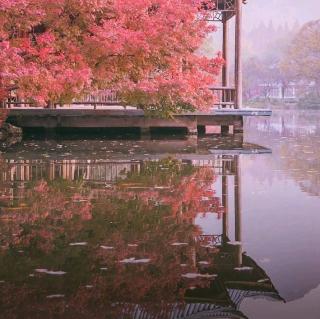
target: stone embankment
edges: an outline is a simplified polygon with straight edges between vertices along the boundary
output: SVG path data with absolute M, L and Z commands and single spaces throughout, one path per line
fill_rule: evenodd
M 4 109 L 0 109 L 0 149 L 5 148 L 16 143 L 21 141 L 22 137 L 22 129 L 5 122 L 8 115 L 8 110 Z

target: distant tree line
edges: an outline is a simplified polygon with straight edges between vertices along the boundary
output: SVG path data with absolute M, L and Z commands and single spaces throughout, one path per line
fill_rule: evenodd
M 265 99 L 272 99 L 275 90 L 277 90 L 277 98 L 285 100 L 289 92 L 295 101 L 302 101 L 315 104 L 320 104 L 320 20 L 315 20 L 307 23 L 301 27 L 297 24 L 290 28 L 286 25 L 281 27 L 275 28 L 271 22 L 268 27 L 261 25 L 248 34 L 248 40 L 246 51 L 246 58 L 244 64 L 244 92 L 246 100 Z

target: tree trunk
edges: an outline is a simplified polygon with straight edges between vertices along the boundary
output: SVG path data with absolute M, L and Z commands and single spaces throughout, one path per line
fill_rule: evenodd
M 53 109 L 54 107 L 54 103 L 52 101 L 48 101 L 47 104 L 46 108 Z

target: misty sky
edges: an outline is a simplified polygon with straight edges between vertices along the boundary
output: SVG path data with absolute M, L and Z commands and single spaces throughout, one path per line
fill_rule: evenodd
M 292 25 L 296 20 L 301 23 L 301 24 L 310 20 L 316 19 L 320 19 L 320 0 L 247 0 L 247 4 L 244 8 L 244 13 L 246 28 L 247 26 L 250 30 L 250 26 L 258 25 L 261 21 L 267 21 L 273 20 L 275 25 L 287 22 Z

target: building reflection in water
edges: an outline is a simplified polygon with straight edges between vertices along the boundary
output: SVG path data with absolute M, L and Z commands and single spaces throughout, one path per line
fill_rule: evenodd
M 84 318 L 90 314 L 97 318 L 247 318 L 239 309 L 244 298 L 259 297 L 283 301 L 266 272 L 242 250 L 241 182 L 240 157 L 249 150 L 238 149 L 208 154 L 181 154 L 179 160 L 169 157 L 126 160 L 118 159 L 106 160 L 84 159 L 11 159 L 7 154 L 1 165 L 1 214 L 0 223 L 2 254 L 0 277 L 2 288 L 2 296 L 13 294 L 12 298 L 3 298 L 0 307 L 9 318 L 33 318 L 34 312 L 47 313 L 48 317 L 69 318 Z M 216 214 L 216 221 L 221 227 L 221 233 L 205 233 L 196 223 L 197 215 Z M 251 151 L 258 152 L 263 149 L 251 147 Z

